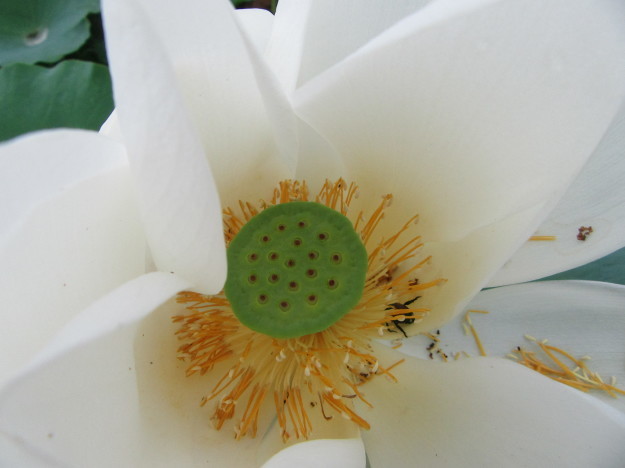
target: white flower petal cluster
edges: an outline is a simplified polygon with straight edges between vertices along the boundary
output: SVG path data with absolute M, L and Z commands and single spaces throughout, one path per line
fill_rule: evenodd
M 313 188 L 327 178 L 355 181 L 361 187 L 360 207 L 376 205 L 381 194 L 392 193 L 395 201 L 386 221 L 393 227 L 418 212 L 425 250 L 447 285 L 427 298 L 432 311 L 415 331 L 428 331 L 450 323 L 442 332 L 454 337 L 454 319 L 469 305 L 499 312 L 483 333 L 484 345 L 502 357 L 524 333 L 547 334 L 598 358 L 599 367 L 624 373 L 625 287 L 581 282 L 508 286 L 479 293 L 482 287 L 531 280 L 588 262 L 625 245 L 625 188 L 621 182 L 625 173 L 625 6 L 618 0 L 432 0 L 281 0 L 275 17 L 264 11 L 234 11 L 227 0 L 103 0 L 103 13 L 117 108 L 102 134 L 73 130 L 47 131 L 19 138 L 0 147 L 0 295 L 3 325 L 0 329 L 0 463 L 17 466 L 365 466 L 365 452 L 371 466 L 620 466 L 625 458 L 625 415 L 621 410 L 501 358 L 475 358 L 444 364 L 405 354 L 406 361 L 394 370 L 398 383 L 377 379 L 363 388 L 375 409 L 359 408 L 373 428 L 360 434 L 347 422 L 314 433 L 311 441 L 284 446 L 268 411 L 258 438 L 235 441 L 230 432 L 213 430 L 199 404 L 207 383 L 184 378 L 170 319 L 179 309 L 172 297 L 187 288 L 210 294 L 221 291 L 227 272 L 221 218 L 222 207 L 269 196 L 276 183 L 287 178 L 305 179 Z M 580 224 L 597 228 L 586 242 L 575 240 Z M 534 232 L 559 237 L 556 242 L 526 243 Z M 417 337 L 406 341 L 405 352 L 418 348 Z M 379 356 L 397 352 L 378 345 Z

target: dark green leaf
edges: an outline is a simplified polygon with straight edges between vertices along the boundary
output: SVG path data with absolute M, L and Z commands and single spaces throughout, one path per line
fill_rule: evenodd
M 278 0 L 230 0 L 236 8 L 244 9 L 245 8 L 255 8 L 264 9 L 269 11 L 275 13 L 277 6 Z
M 625 284 L 625 247 L 602 258 L 588 264 L 560 273 L 541 279 L 544 280 L 567 280 L 571 279 L 586 280 L 601 281 L 621 284 Z
M 0 0 L 0 65 L 19 63 L 53 62 L 59 60 L 65 55 L 78 49 L 89 37 L 89 22 L 86 17 L 88 13 L 99 12 L 99 0 Z
M 71 59 L 87 61 L 108 65 L 106 52 L 103 28 L 101 16 L 100 14 L 91 14 L 87 17 L 90 23 L 91 34 L 88 40 L 75 52 L 63 58 L 66 60 Z
M 98 129 L 113 109 L 113 104 L 110 77 L 106 66 L 73 60 L 63 62 L 52 68 L 21 64 L 11 65 L 0 70 L 0 141 L 34 130 L 59 127 Z

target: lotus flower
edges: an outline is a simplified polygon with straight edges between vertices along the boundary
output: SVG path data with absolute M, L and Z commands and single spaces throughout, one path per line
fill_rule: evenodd
M 235 12 L 227 1 L 104 0 L 103 11 L 117 108 L 102 134 L 63 130 L 43 132 L 2 145 L 2 241 L 3 361 L 0 400 L 1 457 L 15 466 L 364 466 L 365 454 L 372 466 L 522 466 L 526 465 L 619 466 L 625 456 L 625 419 L 618 402 L 612 406 L 506 359 L 480 357 L 442 363 L 428 359 L 419 334 L 437 329 L 460 351 L 455 318 L 468 307 L 493 311 L 481 324 L 481 346 L 502 357 L 526 333 L 559 339 L 563 347 L 595 356 L 600 369 L 622 369 L 625 291 L 621 286 L 581 282 L 522 284 L 478 292 L 486 286 L 505 285 L 538 278 L 594 259 L 623 246 L 622 142 L 625 84 L 625 11 L 617 1 L 464 1 L 341 2 L 281 0 L 276 16 L 260 11 Z M 230 332 L 224 324 L 237 320 L 220 294 L 229 272 L 241 267 L 227 257 L 223 225 L 242 233 L 261 210 L 309 199 L 298 187 L 309 187 L 312 198 L 326 184 L 338 200 L 351 181 L 360 187 L 350 206 L 319 196 L 354 222 L 370 220 L 371 236 L 360 228 L 369 259 L 363 300 L 323 330 L 286 338 L 235 322 Z M 332 342 L 322 352 L 308 344 L 298 355 L 325 357 L 309 366 L 288 346 L 271 350 L 272 343 L 304 343 L 306 336 L 321 336 L 365 316 L 375 326 L 344 328 L 356 341 Z M 202 367 L 191 350 L 215 351 L 193 336 L 208 337 L 193 324 L 206 317 L 232 359 L 216 359 Z M 417 244 L 388 245 L 418 213 Z M 248 375 L 269 398 L 252 397 L 236 372 L 255 358 Z M 240 403 L 224 394 L 202 406 L 221 379 L 242 392 Z M 282 362 L 297 364 L 281 378 L 291 393 L 280 393 L 260 370 L 274 376 Z M 250 356 L 237 348 L 236 340 L 269 343 L 266 355 Z M 357 375 L 351 396 L 339 392 L 346 372 Z M 558 236 L 553 242 L 525 242 L 534 232 Z M 379 342 L 415 334 L 395 350 Z M 582 223 L 595 227 L 585 242 L 575 238 Z M 370 270 L 374 259 L 383 258 L 379 272 Z

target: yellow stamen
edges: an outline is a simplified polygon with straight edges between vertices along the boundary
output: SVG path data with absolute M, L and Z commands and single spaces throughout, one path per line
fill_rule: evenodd
M 585 362 L 587 357 L 575 358 L 572 354 L 552 345 L 547 344 L 547 339 L 540 342 L 528 335 L 528 340 L 534 342 L 551 363 L 541 358 L 534 352 L 518 347 L 511 353 L 519 362 L 527 367 L 555 380 L 585 392 L 593 390 L 602 391 L 615 398 L 619 395 L 625 395 L 625 390 L 616 387 L 613 382 L 606 384 L 600 375 L 590 370 Z M 567 364 L 562 358 L 570 361 L 573 365 Z
M 477 332 L 477 331 L 473 325 L 470 315 L 471 313 L 488 314 L 490 313 L 488 311 L 480 310 L 467 310 L 464 318 L 465 324 L 462 325 L 465 327 L 465 334 L 467 329 L 469 330 L 473 337 L 475 341 L 478 348 L 479 354 L 482 356 L 487 356 L 487 354 Z
M 534 235 L 529 238 L 530 241 L 554 241 L 558 238 L 556 236 L 546 235 Z
M 243 409 L 240 421 L 234 426 L 235 437 L 254 436 L 258 433 L 258 420 L 266 399 L 273 397 L 276 414 L 283 440 L 308 438 L 313 430 L 308 411 L 320 411 L 326 421 L 331 421 L 335 415 L 350 420 L 361 428 L 368 429 L 369 425 L 353 408 L 353 398 L 372 406 L 358 388 L 380 374 L 397 381 L 391 370 L 403 360 L 386 367 L 380 364 L 368 342 L 379 333 L 397 332 L 396 326 L 407 327 L 423 319 L 430 311 L 429 307 L 410 305 L 431 289 L 441 285 L 446 281 L 440 278 L 419 282 L 413 275 L 432 261 L 430 257 L 420 258 L 423 245 L 420 237 L 413 232 L 417 216 L 412 218 L 390 237 L 373 242 L 393 197 L 386 194 L 371 216 L 358 213 L 353 222 L 368 250 L 368 270 L 362 299 L 355 308 L 326 330 L 297 338 L 277 339 L 255 332 L 241 324 L 233 313 L 223 292 L 213 296 L 183 291 L 176 300 L 186 306 L 187 313 L 172 318 L 180 327 L 176 334 L 182 343 L 178 350 L 180 358 L 188 362 L 187 376 L 207 374 L 214 370 L 217 364 L 228 366 L 224 373 L 213 380 L 213 389 L 201 399 L 201 406 L 216 401 L 212 418 L 218 430 L 236 416 L 238 402 Z M 294 201 L 310 201 L 307 183 L 285 180 L 275 189 L 269 202 L 262 201 L 257 205 L 241 201 L 236 212 L 230 208 L 223 209 L 224 236 L 228 245 L 250 218 L 269 206 Z M 350 203 L 358 196 L 358 187 L 340 179 L 335 182 L 327 181 L 312 199 L 348 216 Z

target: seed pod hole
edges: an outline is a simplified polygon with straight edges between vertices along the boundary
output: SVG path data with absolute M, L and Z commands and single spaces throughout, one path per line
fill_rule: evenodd
M 249 262 L 256 262 L 254 261 L 258 260 L 258 254 L 256 253 L 252 253 L 247 256 Z
M 263 235 L 260 239 L 262 243 L 267 243 L 271 240 L 269 236 L 267 235 Z
M 331 261 L 335 264 L 340 264 L 342 261 L 342 255 L 339 253 L 333 253 L 331 257 Z
M 308 269 L 306 272 L 306 276 L 310 278 L 313 278 L 317 276 L 317 271 L 314 269 Z
M 298 222 L 298 226 L 299 228 L 303 228 L 307 227 L 307 223 L 305 221 L 301 220 Z
M 315 260 L 319 257 L 319 253 L 316 251 L 312 251 L 308 253 L 308 258 L 311 260 Z
M 271 274 L 268 279 L 270 283 L 277 283 L 279 280 L 279 276 L 276 274 Z
M 268 296 L 265 294 L 260 294 L 258 297 L 258 301 L 260 304 L 264 304 L 268 302 Z
M 316 295 L 312 294 L 307 297 L 307 302 L 312 305 L 316 304 L 318 299 Z
M 287 301 L 281 301 L 279 305 L 282 310 L 288 310 L 290 307 L 290 303 Z
M 295 238 L 293 241 L 293 245 L 297 247 L 302 245 L 302 239 L 299 238 Z
M 271 251 L 273 252 L 269 252 L 268 257 L 269 260 L 274 261 L 278 259 L 279 258 L 279 254 L 277 252 Z
M 294 259 L 288 259 L 285 263 L 286 267 L 290 268 L 294 267 L 296 263 Z
M 282 224 L 278 224 L 277 229 L 279 231 L 285 231 L 286 229 L 286 225 Z
M 253 274 L 248 277 L 248 279 L 249 283 L 253 284 L 256 283 L 257 279 L 258 279 L 256 275 Z
M 325 232 L 323 232 L 318 234 L 318 239 L 321 241 L 325 241 L 329 238 L 329 234 Z
M 328 281 L 328 285 L 329 289 L 336 289 L 337 285 L 338 287 L 338 283 L 335 279 L 331 279 L 329 280 Z
M 289 289 L 293 291 L 297 291 L 299 288 L 299 286 L 297 282 L 296 281 L 292 281 L 290 282 L 289 283 Z

